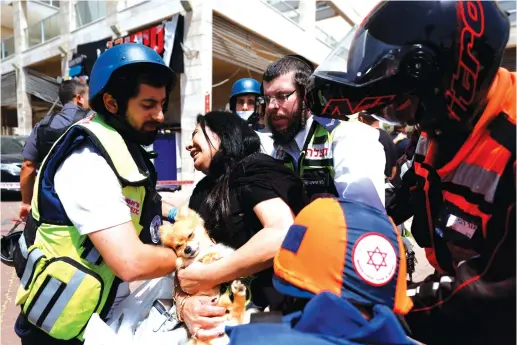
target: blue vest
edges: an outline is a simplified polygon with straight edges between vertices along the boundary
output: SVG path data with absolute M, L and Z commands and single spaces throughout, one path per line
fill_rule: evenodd
M 306 306 L 303 312 L 298 312 L 285 316 L 282 323 L 257 323 L 225 328 L 230 340 L 230 345 L 239 345 L 243 344 L 250 345 L 280 344 L 285 345 L 327 345 L 338 344 L 342 345 L 365 344 L 381 344 L 415 345 L 414 341 L 407 337 L 395 314 L 387 307 L 383 305 L 376 305 L 373 309 L 373 318 L 367 321 L 356 307 L 341 298 L 329 292 L 324 292 L 315 296 Z

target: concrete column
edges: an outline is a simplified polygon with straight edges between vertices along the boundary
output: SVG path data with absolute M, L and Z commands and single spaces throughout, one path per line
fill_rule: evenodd
M 299 0 L 299 6 L 298 10 L 300 14 L 299 24 L 308 34 L 313 35 L 315 31 L 316 17 L 316 0 Z
M 181 90 L 181 148 L 180 152 L 181 160 L 181 172 L 177 178 L 184 180 L 197 180 L 203 175 L 194 171 L 192 158 L 184 148 L 191 143 L 192 133 L 196 124 L 196 118 L 198 114 L 204 114 L 206 106 L 211 109 L 212 99 L 212 2 L 204 0 L 189 0 L 193 11 L 186 14 L 185 21 L 184 55 L 185 71 L 181 76 L 180 86 Z
M 124 1 L 118 0 L 114 0 L 116 1 L 105 1 L 106 11 L 106 27 L 110 27 L 119 23 L 118 18 L 118 11 L 124 8 Z M 117 37 L 112 31 L 112 35 L 113 39 L 117 38 Z
M 16 89 L 17 111 L 17 120 L 18 126 L 15 130 L 15 134 L 26 135 L 30 134 L 32 127 L 32 111 L 31 107 L 30 96 L 26 91 L 27 72 L 23 65 L 23 51 L 25 51 L 27 46 L 27 38 L 25 29 L 27 28 L 27 1 L 14 0 L 12 5 L 13 7 L 13 23 L 15 46 L 15 57 L 12 61 L 16 71 Z
M 66 79 L 69 75 L 69 67 L 68 63 L 72 58 L 72 52 L 73 46 L 71 33 L 76 27 L 76 13 L 75 8 L 76 0 L 68 0 L 60 3 L 60 18 L 61 38 L 63 43 L 62 46 L 66 49 L 66 53 L 62 53 L 61 57 L 61 65 L 62 71 L 61 75 Z

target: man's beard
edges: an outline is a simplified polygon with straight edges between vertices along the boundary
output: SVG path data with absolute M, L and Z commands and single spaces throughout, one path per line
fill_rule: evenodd
M 291 117 L 292 121 L 286 129 L 280 130 L 275 129 L 270 116 L 267 116 L 268 125 L 271 131 L 274 142 L 281 145 L 288 144 L 299 132 L 305 128 L 306 124 L 306 115 L 304 109 L 300 106 L 298 110 Z
M 158 133 L 158 129 L 157 129 L 153 131 L 146 131 L 140 130 L 135 132 L 139 133 L 136 136 L 135 141 L 139 144 L 143 146 L 148 146 L 154 143 L 156 139 Z
M 162 123 L 152 122 L 154 121 L 150 121 L 142 124 L 141 128 L 139 130 L 135 130 L 136 133 L 138 133 L 136 137 L 136 141 L 141 145 L 146 146 L 153 144 L 157 137 L 159 130 L 164 127 Z M 148 131 L 144 130 L 145 126 L 151 126 L 156 127 L 156 129 L 152 131 Z
M 158 133 L 158 129 L 163 125 L 157 123 L 151 122 L 147 122 L 142 125 L 141 129 L 137 130 L 131 126 L 125 117 L 112 115 L 107 117 L 106 120 L 111 126 L 117 130 L 125 140 L 136 143 L 143 146 L 148 146 L 154 143 Z M 145 125 L 150 125 L 155 126 L 158 128 L 153 131 L 144 131 L 143 129 Z

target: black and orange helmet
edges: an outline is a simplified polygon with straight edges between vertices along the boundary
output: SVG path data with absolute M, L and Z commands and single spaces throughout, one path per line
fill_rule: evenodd
M 447 119 L 455 120 L 459 123 L 467 123 L 481 113 L 484 107 L 488 90 L 496 75 L 509 37 L 510 25 L 508 15 L 500 9 L 496 1 L 381 1 L 366 17 L 358 27 L 340 42 L 332 52 L 311 76 L 307 90 L 306 101 L 313 113 L 325 117 L 343 118 L 363 110 L 374 112 L 390 122 L 411 124 L 418 123 L 424 128 Z

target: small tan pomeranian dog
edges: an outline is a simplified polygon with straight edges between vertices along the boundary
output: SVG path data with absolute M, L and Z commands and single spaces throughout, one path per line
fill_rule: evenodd
M 176 265 L 177 269 L 184 268 L 196 261 L 207 264 L 220 259 L 235 250 L 222 244 L 216 244 L 210 237 L 204 226 L 204 221 L 196 212 L 186 206 L 180 208 L 173 224 L 165 224 L 160 227 L 160 232 L 161 240 L 164 245 L 173 249 L 177 257 Z M 228 294 L 221 295 L 219 287 L 215 287 L 209 291 L 204 291 L 197 294 L 198 295 L 208 296 L 218 298 L 218 305 L 228 309 L 226 325 L 237 325 L 246 323 L 246 286 L 239 280 L 234 280 L 231 285 L 231 291 L 233 294 L 233 302 Z M 226 337 L 213 340 L 207 344 L 223 344 L 228 343 L 228 338 Z M 189 343 L 201 345 L 205 343 L 193 338 Z

